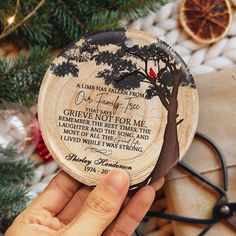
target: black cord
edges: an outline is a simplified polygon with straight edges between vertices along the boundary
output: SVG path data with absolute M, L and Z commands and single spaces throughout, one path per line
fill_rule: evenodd
M 224 156 L 221 150 L 217 144 L 210 138 L 202 133 L 196 132 L 195 135 L 195 137 L 202 139 L 207 143 L 211 145 L 214 149 L 220 160 L 223 173 L 224 178 L 223 179 L 224 190 L 227 191 L 228 189 L 228 177 L 227 164 Z
M 145 216 L 153 217 L 162 218 L 166 219 L 171 220 L 182 222 L 188 223 L 199 224 L 204 224 L 208 225 L 210 224 L 214 224 L 219 220 L 211 219 L 204 219 L 192 218 L 180 216 L 175 215 L 171 214 L 169 214 L 161 212 L 152 211 L 148 211 L 147 215 Z
M 223 174 L 223 188 L 222 188 L 214 183 L 209 179 L 207 177 L 203 176 L 197 171 L 190 166 L 183 162 L 183 161 L 179 163 L 179 166 L 204 183 L 211 187 L 221 195 L 221 199 L 227 199 L 226 191 L 228 190 L 228 175 L 226 162 L 223 154 L 219 148 L 214 141 L 207 136 L 203 134 L 196 132 L 195 137 L 203 140 L 207 143 L 210 144 L 215 151 L 220 160 L 222 168 Z M 218 222 L 221 218 L 221 216 L 214 216 L 210 219 L 204 219 L 192 218 L 174 215 L 172 214 L 168 214 L 161 212 L 149 211 L 146 216 L 153 217 L 162 218 L 176 221 L 188 223 L 199 224 L 207 225 L 207 226 L 198 236 L 202 236 L 206 234 L 214 224 Z M 215 204 L 217 205 L 219 201 Z
M 143 236 L 139 230 L 137 228 L 134 233 L 135 233 L 135 236 Z
M 211 224 L 210 224 L 197 236 L 203 236 L 210 230 L 213 225 Z
M 212 182 L 211 180 L 204 176 L 203 176 L 190 166 L 183 162 L 180 162 L 178 165 L 182 168 L 188 172 L 192 175 L 200 180 L 211 187 L 218 192 L 223 196 L 226 196 L 226 194 L 225 190 L 220 187 Z

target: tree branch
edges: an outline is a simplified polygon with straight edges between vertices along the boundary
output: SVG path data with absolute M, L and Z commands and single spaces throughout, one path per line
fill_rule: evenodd
M 151 80 L 148 80 L 145 74 L 139 70 L 137 70 L 130 72 L 126 73 L 123 75 L 121 75 L 121 77 L 115 80 L 117 81 L 121 81 L 125 79 L 130 76 L 134 75 L 139 74 L 145 79 L 147 79 L 147 81 L 142 80 L 142 81 L 147 83 L 152 84 L 150 81 Z
M 166 109 L 167 111 L 169 107 L 168 99 L 167 101 L 165 97 L 166 96 L 163 96 L 162 92 L 159 86 L 157 85 L 155 80 L 151 78 L 150 77 L 147 70 L 148 63 L 147 59 L 143 58 L 142 56 L 138 55 L 135 53 L 131 52 L 127 49 L 125 49 L 126 52 L 140 59 L 145 62 L 145 74 L 139 70 L 135 72 L 143 76 L 143 78 L 148 79 L 146 80 L 150 82 L 149 83 L 153 85 L 157 92 L 161 102 Z M 161 75 L 165 72 L 165 68 L 164 68 L 162 69 L 161 70 Z M 159 71 L 157 77 L 157 79 L 159 75 Z M 123 77 L 122 79 L 124 79 Z
M 163 68 L 158 71 L 157 78 L 159 78 L 159 82 L 160 80 L 162 75 L 166 70 L 165 66 L 164 68 Z
M 17 24 L 13 27 L 8 29 L 9 30 L 3 31 L 4 32 L 0 35 L 0 39 L 1 39 L 7 36 L 13 32 L 26 21 L 34 15 L 37 11 L 45 2 L 45 0 L 41 0 L 31 12 L 22 19 L 22 21 Z
M 80 26 L 83 30 L 84 26 L 77 18 L 73 13 L 67 6 L 64 2 L 63 0 L 58 0 L 59 2 L 66 12 L 68 12 L 69 16 L 76 22 L 77 26 Z
M 125 49 L 125 53 L 126 52 L 134 56 L 139 58 L 140 59 L 145 62 L 145 58 L 144 58 L 141 56 L 133 52 L 131 52 L 127 49 Z
M 166 100 L 166 99 L 163 95 L 161 91 L 161 90 L 158 85 L 155 84 L 154 86 L 158 93 L 158 97 L 159 97 L 163 105 L 166 109 L 168 112 L 169 106 L 169 104 Z
M 176 123 L 177 126 L 184 121 L 184 119 L 182 119 L 180 120 Z
M 165 90 L 165 93 L 166 91 L 168 102 L 171 96 L 170 92 L 165 83 L 162 82 L 164 81 L 159 80 L 161 81 L 159 81 L 161 85 L 162 85 Z
M 171 95 L 171 98 L 169 99 L 176 99 L 178 91 L 178 89 L 180 81 L 181 70 L 179 69 L 180 70 L 175 70 L 174 73 L 173 83 L 173 87 Z
M 145 63 L 145 72 L 147 76 L 149 76 L 148 71 L 148 60 L 146 58 Z

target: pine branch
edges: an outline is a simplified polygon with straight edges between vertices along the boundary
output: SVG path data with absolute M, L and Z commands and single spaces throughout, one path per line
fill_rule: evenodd
M 13 23 L 9 29 L 14 29 L 9 36 L 3 38 L 3 40 L 12 43 L 21 48 L 26 47 L 28 48 L 35 45 L 50 46 L 53 48 L 58 47 L 63 47 L 70 43 L 71 41 L 78 40 L 81 35 L 89 31 L 118 26 L 120 18 L 127 17 L 135 19 L 154 11 L 162 4 L 163 4 L 169 0 L 105 0 L 101 1 L 93 0 L 86 1 L 82 0 L 56 0 L 44 1 L 33 0 L 29 1 L 20 1 L 20 11 L 16 14 L 15 23 Z M 10 16 L 14 15 L 16 6 L 16 0 L 10 0 L 8 1 L 0 1 L 0 34 L 2 34 L 7 25 L 6 19 Z M 40 2 L 44 3 L 43 4 L 36 8 Z
M 21 102 L 26 105 L 29 106 L 36 102 L 37 98 L 38 91 L 43 77 L 51 61 L 51 58 L 48 54 L 48 50 L 45 48 L 36 47 L 32 48 L 28 56 L 20 55 L 19 59 L 15 60 L 3 59 L 0 60 L 0 103 L 5 101 L 10 102 Z
M 18 161 L 13 161 L 16 156 L 16 151 L 11 145 L 6 148 L 0 148 L 0 229 L 4 232 L 14 219 L 25 207 L 29 199 L 27 195 L 28 190 L 26 184 L 33 178 L 35 165 L 32 160 L 26 159 Z
M 13 146 L 8 145 L 5 149 L 0 146 L 0 172 L 1 176 L 0 181 L 0 185 L 5 185 L 9 186 L 17 184 L 27 184 L 33 178 L 35 165 L 33 161 L 30 159 L 25 159 L 17 161 L 15 160 L 17 153 Z
M 116 11 L 112 11 L 104 10 L 100 12 L 93 15 L 92 18 L 87 20 L 87 30 L 90 31 L 96 30 L 109 28 L 116 27 L 118 24 L 119 19 L 118 12 Z
M 12 3 L 14 2 L 10 1 L 0 1 L 0 23 L 3 29 L 4 28 L 7 26 L 7 18 L 12 15 L 14 14 L 15 10 L 15 1 L 13 5 Z
M 44 46 L 47 45 L 49 40 L 51 40 L 52 34 L 51 36 L 52 30 L 52 25 L 48 23 L 42 22 L 39 24 L 37 21 L 33 20 L 30 22 L 28 22 L 24 24 L 19 28 L 18 33 L 24 38 L 26 43 L 24 43 L 24 45 L 21 43 L 15 42 L 13 39 L 14 44 L 15 44 L 21 48 L 23 46 L 23 48 L 28 46 L 28 42 L 30 42 L 29 46 L 30 45 L 32 44 L 35 45 L 40 45 Z
M 37 0 L 31 0 L 29 1 L 19 1 L 19 9 L 16 15 L 15 20 L 12 25 L 8 25 L 7 24 L 7 19 L 11 16 L 15 14 L 15 9 L 11 11 L 11 13 L 7 12 L 7 5 L 3 3 L 2 8 L 0 7 L 2 14 L 2 18 L 0 14 L 0 21 L 4 22 L 5 25 L 0 25 L 0 35 L 4 34 L 10 30 L 11 30 L 10 34 L 1 36 L 3 37 L 1 41 L 6 41 L 12 43 L 20 48 L 28 48 L 33 45 L 47 45 L 49 40 L 51 39 L 54 25 L 51 24 L 48 19 L 51 14 L 51 10 L 54 5 L 51 4 L 51 1 Z M 8 8 L 10 4 L 10 6 L 16 8 L 16 0 L 8 0 Z M 6 29 L 6 24 L 8 28 Z
M 1 215 L 5 218 L 11 218 L 21 211 L 25 206 L 25 205 L 29 199 L 28 198 L 26 195 L 27 193 L 27 188 L 23 185 L 22 184 L 13 186 L 0 185 L 0 209 Z
M 162 5 L 168 2 L 168 0 L 158 0 L 160 1 L 152 0 L 127 0 L 125 1 L 121 1 L 119 2 L 124 2 L 124 4 L 119 10 L 119 15 L 122 17 L 129 17 L 132 19 L 136 19 L 144 16 L 151 12 L 153 12 L 156 10 Z
M 7 36 L 13 32 L 18 28 L 25 22 L 31 18 L 38 10 L 45 2 L 45 0 L 41 0 L 32 11 L 25 16 L 21 21 L 13 26 L 8 28 L 7 30 L 3 31 L 1 35 L 0 34 L 0 39 L 1 39 Z
M 67 38 L 71 40 L 75 40 L 75 39 L 80 37 L 82 30 L 82 29 L 84 26 L 74 14 L 66 5 L 62 0 L 58 0 L 58 4 L 55 8 L 53 12 L 54 20 L 58 23 L 58 27 L 66 34 Z
M 17 185 L 13 187 L 11 186 L 0 185 L 0 229 L 3 233 L 8 228 L 13 221 L 16 216 L 25 208 L 27 203 L 29 199 L 26 194 L 27 194 L 27 188 L 23 185 Z
M 21 183 L 22 184 L 27 184 L 33 178 L 34 174 L 34 168 L 35 166 L 33 161 L 29 159 L 26 159 L 15 162 L 1 162 L 0 169 L 1 177 L 0 181 L 0 185 L 8 185 Z
M 9 144 L 6 148 L 2 148 L 0 145 L 0 162 L 4 162 L 2 161 L 7 160 L 9 161 L 9 158 L 12 162 L 14 159 L 14 158 L 17 154 L 16 150 L 10 145 Z

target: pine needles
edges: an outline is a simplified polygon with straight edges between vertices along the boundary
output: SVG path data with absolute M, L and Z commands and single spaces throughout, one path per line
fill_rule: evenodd
M 4 59 L 0 59 L 0 103 L 5 101 L 12 102 L 20 102 L 27 106 L 35 104 L 37 100 L 37 96 L 42 79 L 51 61 L 47 48 L 54 48 L 63 47 L 72 42 L 79 39 L 81 35 L 89 31 L 115 27 L 119 25 L 119 20 L 125 17 L 136 18 L 155 10 L 161 4 L 168 0 L 73 0 L 58 0 L 42 1 L 41 7 L 34 11 L 39 2 L 38 0 L 24 1 L 19 1 L 19 6 L 16 6 L 16 0 L 10 0 L 8 1 L 0 1 L 0 37 L 6 27 L 13 27 L 17 24 L 21 25 L 9 35 L 0 40 L 0 43 L 5 41 L 12 43 L 21 48 L 27 48 L 31 50 L 28 56 L 23 54 L 16 60 Z M 7 19 L 15 13 L 15 21 L 11 26 L 7 25 Z M 22 20 L 33 11 L 35 13 L 26 21 Z
M 47 48 L 35 47 L 30 50 L 30 53 L 27 55 L 21 54 L 17 60 L 9 59 L 4 58 L 0 59 L 0 103 L 5 101 L 10 102 L 20 102 L 28 106 L 32 105 L 36 103 L 38 91 L 44 75 L 46 70 L 51 62 L 51 56 L 50 58 Z
M 26 196 L 27 191 L 25 186 L 21 185 L 10 186 L 0 185 L 0 213 L 0 223 L 3 218 L 6 219 L 11 219 L 15 217 L 17 215 L 24 209 L 26 204 L 29 199 Z
M 33 177 L 33 173 L 34 165 L 32 161 L 30 160 L 19 160 L 21 161 L 14 162 L 10 162 L 4 163 L 0 162 L 0 174 L 2 178 L 0 180 L 0 185 L 3 186 L 8 186 L 8 187 L 12 184 L 27 184 L 32 177 Z M 1 199 L 1 195 L 0 193 L 0 197 Z
M 0 148 L 0 230 L 4 232 L 18 214 L 25 208 L 27 203 L 30 200 L 27 196 L 27 185 L 32 178 L 33 177 L 34 165 L 33 161 L 29 159 L 26 159 L 18 161 L 13 161 L 16 153 L 12 147 L 5 149 Z M 6 152 L 8 153 L 8 158 L 12 161 L 8 162 L 4 161 L 5 160 Z
M 138 1 L 134 0 L 129 0 L 125 1 L 118 1 L 121 5 L 120 12 L 120 16 L 123 17 L 128 17 L 132 19 L 136 19 L 140 17 L 142 17 L 154 11 L 161 5 L 167 2 L 166 0 L 152 1 L 154 0 L 142 0 Z
M 41 6 L 28 20 L 24 22 L 12 33 L 3 39 L 4 40 L 12 43 L 22 48 L 28 48 L 32 46 L 39 45 L 45 47 L 49 46 L 52 48 L 64 47 L 72 41 L 78 40 L 80 36 L 89 31 L 91 31 L 119 26 L 119 20 L 125 17 L 133 19 L 144 16 L 149 13 L 156 10 L 161 5 L 168 1 L 166 0 L 83 0 L 51 0 L 49 1 L 45 1 Z M 16 9 L 16 5 L 15 0 L 10 0 L 8 1 L 0 2 L 0 29 L 4 29 L 6 27 L 7 23 L 6 19 L 15 13 Z M 29 1 L 20 1 L 19 9 L 16 15 L 16 22 L 12 24 L 12 27 L 21 22 L 27 14 L 32 13 L 39 2 L 35 0 Z

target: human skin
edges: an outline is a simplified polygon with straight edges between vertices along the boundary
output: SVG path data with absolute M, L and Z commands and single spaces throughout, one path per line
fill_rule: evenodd
M 5 236 L 21 236 L 25 235 L 34 236 L 87 236 L 97 236 L 102 235 L 106 236 L 131 235 L 147 212 L 151 205 L 155 197 L 155 191 L 160 189 L 164 182 L 164 177 L 151 186 L 146 186 L 139 190 L 131 197 L 127 196 L 129 185 L 129 179 L 128 175 L 125 171 L 117 170 L 113 170 L 103 177 L 95 188 L 86 186 L 70 177 L 69 175 L 62 171 L 51 181 L 47 187 L 16 219 L 6 232 Z

